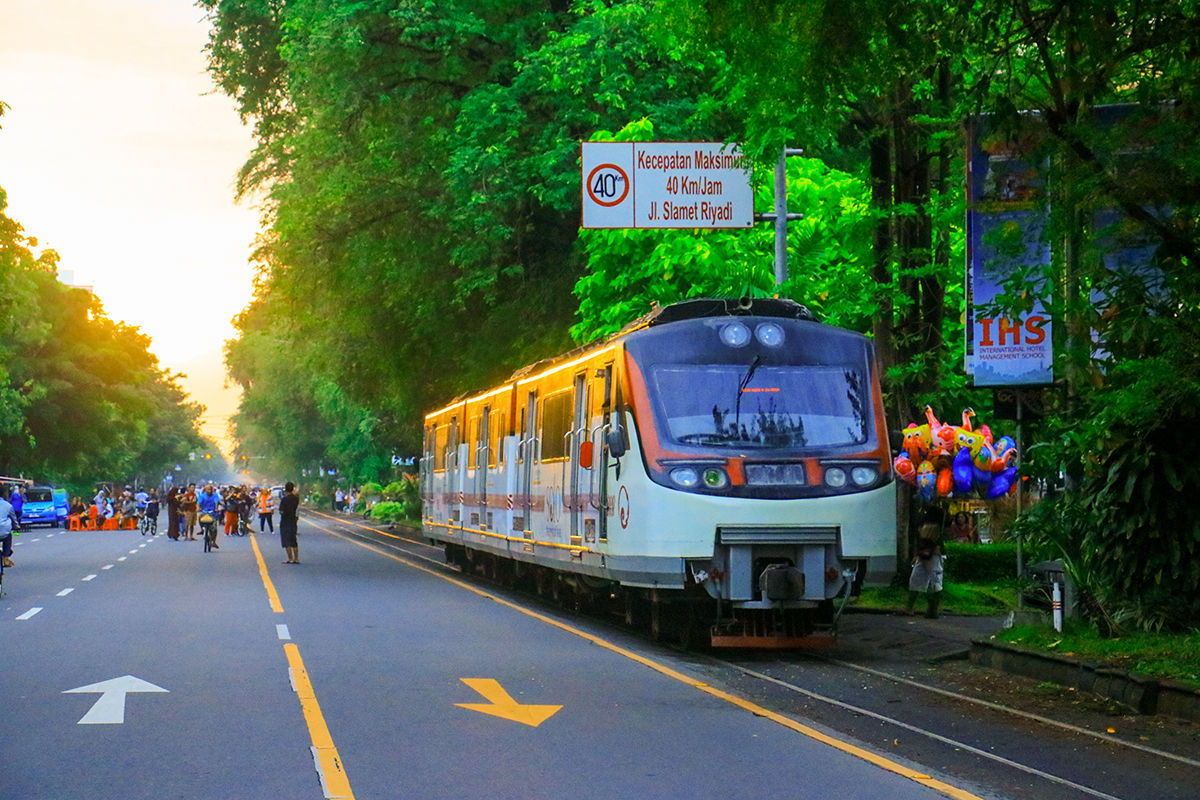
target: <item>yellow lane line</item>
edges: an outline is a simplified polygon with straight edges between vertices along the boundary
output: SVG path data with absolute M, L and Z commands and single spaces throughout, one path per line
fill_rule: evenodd
M 905 766 L 885 757 L 836 738 L 804 724 L 752 702 L 698 681 L 668 666 L 562 622 L 517 604 L 458 579 L 333 530 L 310 520 L 310 524 L 332 535 L 442 580 L 551 626 L 571 634 L 649 668 L 665 676 L 820 742 L 925 786 L 955 800 L 983 800 L 976 795 Z
M 346 798 L 352 800 L 353 794 L 345 770 L 318 703 L 297 645 L 288 642 L 284 647 L 295 687 L 310 735 L 314 761 L 326 798 Z
M 260 575 L 270 603 L 272 610 L 277 613 L 283 613 L 284 610 L 277 592 L 267 570 L 266 564 L 258 544 L 256 535 L 251 532 L 249 536 L 259 569 Z

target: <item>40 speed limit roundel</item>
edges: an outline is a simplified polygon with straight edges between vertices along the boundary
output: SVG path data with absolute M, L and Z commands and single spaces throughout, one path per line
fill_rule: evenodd
M 611 207 L 618 205 L 629 195 L 630 181 L 626 171 L 616 164 L 605 163 L 597 166 L 591 170 L 586 181 L 586 190 L 591 200 L 600 206 Z

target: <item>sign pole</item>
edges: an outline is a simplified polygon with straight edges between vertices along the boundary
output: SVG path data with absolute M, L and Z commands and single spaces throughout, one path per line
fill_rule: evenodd
M 776 288 L 781 286 L 787 281 L 787 224 L 788 220 L 786 174 L 786 162 L 787 150 L 785 147 L 780 153 L 775 168 L 774 204 L 775 212 L 775 255 L 774 270 Z
M 787 213 L 786 157 L 803 155 L 803 149 L 783 147 L 781 151 L 775 167 L 774 196 L 774 210 L 770 214 L 755 214 L 755 219 L 759 221 L 773 220 L 775 227 L 775 256 L 774 267 L 776 288 L 782 286 L 788 278 L 787 259 L 787 221 L 803 219 L 803 213 Z

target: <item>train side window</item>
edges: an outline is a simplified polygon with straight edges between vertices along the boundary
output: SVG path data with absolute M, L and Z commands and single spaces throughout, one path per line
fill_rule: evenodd
M 450 467 L 455 469 L 459 466 L 458 461 L 459 427 L 457 417 L 452 417 L 450 421 L 448 434 L 447 449 L 449 453 Z
M 431 444 L 433 450 L 434 466 L 434 471 L 444 471 L 445 467 L 445 463 L 446 449 L 444 445 L 446 441 L 446 425 L 434 427 Z
M 566 454 L 565 436 L 570 428 L 572 412 L 572 391 L 568 389 L 546 396 L 543 403 L 542 422 L 542 461 L 564 458 Z
M 468 468 L 474 469 L 477 465 L 477 452 L 479 435 L 481 428 L 481 420 L 479 414 L 471 416 L 467 424 L 466 439 L 468 446 Z
M 488 467 L 495 467 L 504 463 L 503 441 L 507 433 L 506 424 L 506 415 L 503 411 L 493 414 L 493 421 L 489 421 L 489 430 L 490 447 L 488 459 Z

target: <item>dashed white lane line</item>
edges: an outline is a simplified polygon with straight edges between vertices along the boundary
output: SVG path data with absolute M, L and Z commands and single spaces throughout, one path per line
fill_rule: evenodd
M 123 562 L 127 560 L 128 556 L 122 556 L 117 559 L 118 562 Z
M 100 569 L 104 570 L 108 570 L 112 569 L 115 565 L 111 564 L 109 564 L 104 566 Z
M 74 587 L 68 587 L 58 592 L 56 596 L 63 597 L 68 595 L 74 591 Z
M 136 549 L 128 551 L 129 554 L 135 554 L 139 551 Z
M 16 617 L 17 620 L 27 620 L 31 618 L 41 611 L 43 607 L 34 607 L 29 610 L 20 616 Z
M 290 640 L 291 638 L 287 624 L 277 624 L 276 627 L 277 631 L 277 635 L 280 640 Z
M 89 574 L 81 579 L 82 581 L 87 582 L 92 580 L 96 578 L 98 574 Z

